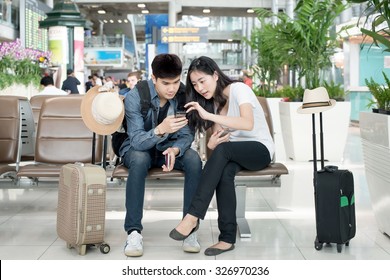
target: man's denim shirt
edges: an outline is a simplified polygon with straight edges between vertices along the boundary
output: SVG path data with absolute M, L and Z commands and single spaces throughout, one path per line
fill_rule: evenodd
M 144 126 L 144 120 L 141 111 L 140 98 L 137 87 L 135 87 L 125 96 L 125 116 L 127 123 L 127 130 L 128 138 L 125 140 L 120 149 L 120 156 L 123 156 L 130 149 L 140 151 L 146 151 L 156 146 L 157 150 L 163 151 L 170 147 L 176 147 L 180 149 L 180 152 L 178 156 L 182 156 L 186 150 L 190 147 L 194 139 L 194 134 L 187 125 L 175 133 L 165 134 L 161 137 L 154 135 L 154 129 L 157 125 L 157 118 L 160 105 L 160 100 L 157 94 L 152 80 L 150 79 L 148 82 L 151 98 L 151 103 L 153 104 L 149 110 L 146 117 L 145 122 L 152 120 L 152 129 L 145 131 Z M 177 109 L 177 102 L 176 97 L 169 101 L 170 105 L 166 116 L 174 115 Z M 153 113 L 153 107 L 157 109 L 157 113 Z

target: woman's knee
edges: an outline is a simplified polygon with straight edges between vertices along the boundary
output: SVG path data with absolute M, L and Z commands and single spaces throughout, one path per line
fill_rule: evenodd
M 239 170 L 239 165 L 234 162 L 229 162 L 224 168 L 222 172 L 222 178 L 234 178 L 236 174 Z
M 201 168 L 201 161 L 200 157 L 198 153 L 192 149 L 188 149 L 184 154 L 182 158 L 183 165 L 185 166 L 189 166 L 195 168 Z

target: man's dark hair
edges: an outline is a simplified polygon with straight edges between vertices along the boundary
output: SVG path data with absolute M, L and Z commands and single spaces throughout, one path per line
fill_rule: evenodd
M 67 75 L 70 75 L 74 72 L 73 69 L 68 69 L 67 71 Z
M 54 85 L 54 81 L 52 77 L 50 76 L 45 76 L 41 79 L 40 84 L 43 85 L 45 87 L 49 85 Z
M 158 54 L 153 60 L 152 65 L 151 63 L 152 71 L 152 72 L 156 79 L 159 78 L 174 78 L 180 76 L 182 71 L 182 63 L 180 59 L 177 55 L 173 54 Z

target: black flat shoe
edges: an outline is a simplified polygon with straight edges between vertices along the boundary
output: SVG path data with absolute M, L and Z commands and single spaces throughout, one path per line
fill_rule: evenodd
M 188 235 L 184 235 L 175 229 L 174 229 L 170 232 L 169 237 L 175 240 L 180 241 L 184 240 L 185 239 L 190 235 L 195 232 L 199 229 L 199 221 L 198 219 L 197 224 L 191 231 Z
M 205 255 L 210 256 L 215 256 L 225 252 L 233 250 L 235 247 L 233 243 L 229 248 L 225 249 L 211 248 L 207 248 L 204 253 Z

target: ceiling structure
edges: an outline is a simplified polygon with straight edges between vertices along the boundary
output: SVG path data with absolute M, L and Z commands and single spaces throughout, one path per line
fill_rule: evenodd
M 125 0 L 102 0 L 98 1 L 82 0 L 74 0 L 81 12 L 87 19 L 93 23 L 92 29 L 97 32 L 102 21 L 114 20 L 115 28 L 119 29 L 123 23 L 118 23 L 118 20 L 122 20 L 126 19 L 128 14 L 138 15 L 142 15 L 142 10 L 147 9 L 150 14 L 168 14 L 170 5 L 173 1 L 177 14 L 177 20 L 180 20 L 181 16 L 185 15 L 202 16 L 225 16 L 248 17 L 255 17 L 256 13 L 248 13 L 247 10 L 256 7 L 272 8 L 272 0 L 243 0 L 239 1 L 223 0 L 200 0 L 196 1 L 182 0 L 181 1 L 169 0 L 152 1 L 148 0 L 143 1 Z M 143 28 L 136 28 L 137 38 L 142 40 L 143 36 Z M 279 6 L 284 7 L 286 1 L 279 0 Z M 210 13 L 206 14 L 202 11 L 206 8 L 210 9 Z M 137 6 L 141 3 L 145 4 L 145 9 Z M 99 14 L 98 10 L 104 10 L 106 14 Z

